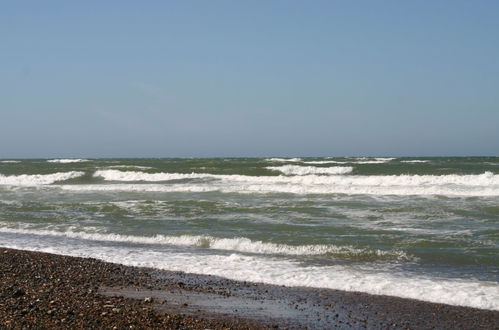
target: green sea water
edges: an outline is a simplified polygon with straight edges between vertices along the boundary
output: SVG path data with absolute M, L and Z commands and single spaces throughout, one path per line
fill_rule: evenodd
M 297 286 L 310 286 L 393 295 L 446 303 L 499 310 L 499 157 L 425 158 L 326 157 L 320 158 L 111 159 L 58 159 L 0 160 L 0 246 L 98 258 L 112 262 L 222 276 L 234 279 Z

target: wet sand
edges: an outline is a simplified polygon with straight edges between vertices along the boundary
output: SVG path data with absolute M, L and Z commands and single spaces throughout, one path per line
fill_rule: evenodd
M 123 329 L 129 328 L 204 329 L 264 329 L 268 328 L 353 329 L 499 329 L 499 312 L 424 302 L 415 300 L 323 289 L 285 287 L 227 280 L 222 278 L 125 266 L 103 262 L 95 259 L 80 258 L 0 248 L 0 327 L 9 329 L 28 328 L 46 329 L 89 328 Z

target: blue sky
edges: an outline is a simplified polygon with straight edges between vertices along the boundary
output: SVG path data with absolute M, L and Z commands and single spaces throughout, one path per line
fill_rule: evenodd
M 218 1 L 13 1 L 0 4 L 0 158 L 31 157 L 165 157 L 246 156 L 324 156 L 389 155 L 396 156 L 499 155 L 499 1 Z

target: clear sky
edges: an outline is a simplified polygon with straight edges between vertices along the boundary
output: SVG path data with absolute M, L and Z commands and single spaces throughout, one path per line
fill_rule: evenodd
M 400 156 L 499 155 L 499 1 L 400 1 L 289 1 L 101 1 L 5 1 L 0 4 L 0 158 L 31 157 L 159 157 L 252 156 L 342 156 L 372 155 Z

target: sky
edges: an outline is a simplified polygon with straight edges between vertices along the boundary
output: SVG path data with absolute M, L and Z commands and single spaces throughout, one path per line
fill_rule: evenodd
M 399 1 L 291 1 L 218 1 L 5 1 L 0 4 L 0 158 L 105 157 L 383 156 L 499 156 L 499 1 Z

